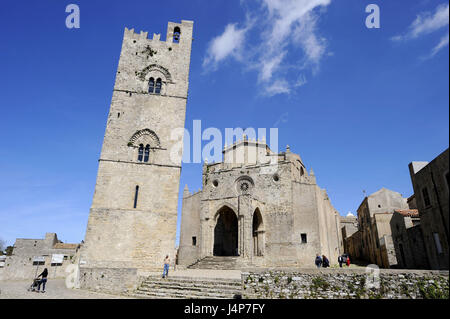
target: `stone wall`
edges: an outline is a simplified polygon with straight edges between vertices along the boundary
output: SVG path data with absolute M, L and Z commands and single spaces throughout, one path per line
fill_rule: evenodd
M 136 268 L 94 268 L 80 267 L 80 273 L 79 280 L 80 288 L 83 289 L 105 293 L 120 294 L 125 294 L 136 289 L 139 284 L 139 279 Z
M 324 270 L 310 269 L 305 269 L 301 271 L 288 269 L 280 270 L 266 270 L 242 272 L 243 298 L 270 299 L 369 299 L 424 299 L 449 298 L 449 272 L 445 271 L 379 270 L 379 287 L 369 288 L 370 278 L 366 273 L 365 269 L 328 269 Z
M 178 264 L 187 266 L 195 262 L 199 257 L 199 249 L 201 240 L 200 235 L 201 234 L 200 227 L 201 192 L 198 192 L 191 195 L 186 188 L 183 195 L 181 221 L 179 249 L 178 258 Z M 195 238 L 195 246 L 194 243 L 194 236 Z
M 413 162 L 409 164 L 411 180 L 413 185 L 416 202 L 420 217 L 421 222 L 420 226 L 422 230 L 429 263 L 432 269 L 449 269 L 449 240 L 448 236 L 449 222 L 449 196 L 450 192 L 449 185 L 449 150 L 447 149 L 429 163 L 425 162 Z
M 0 280 L 5 280 L 32 279 L 41 273 L 46 267 L 48 270 L 48 278 L 62 278 L 66 277 L 66 268 L 70 265 L 78 262 L 78 255 L 80 244 L 69 244 L 60 242 L 57 237 L 56 233 L 46 233 L 44 239 L 34 239 L 16 238 L 11 256 L 7 256 L 5 262 L 4 267 L 0 269 Z M 65 255 L 62 264 L 52 264 L 52 256 L 55 254 Z M 36 265 L 33 264 L 34 257 L 44 257 L 44 264 Z

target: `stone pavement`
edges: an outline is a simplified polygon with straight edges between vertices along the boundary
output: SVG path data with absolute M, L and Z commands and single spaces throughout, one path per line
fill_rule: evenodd
M 65 279 L 48 279 L 46 287 L 46 292 L 44 293 L 31 292 L 27 291 L 31 283 L 31 280 L 22 280 L 0 281 L 0 299 L 123 299 L 128 297 L 122 296 L 114 295 L 95 292 L 77 289 L 70 289 L 65 286 Z

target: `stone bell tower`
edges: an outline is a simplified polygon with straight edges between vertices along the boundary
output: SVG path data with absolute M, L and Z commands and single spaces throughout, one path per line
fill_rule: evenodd
M 181 24 L 168 22 L 166 41 L 160 40 L 160 34 L 154 34 L 150 40 L 147 32 L 135 33 L 133 29 L 125 29 L 122 46 L 105 134 L 99 162 L 97 179 L 85 237 L 85 243 L 81 252 L 81 265 L 85 268 L 136 268 L 140 270 L 160 269 L 162 261 L 167 254 L 173 259 L 175 244 L 177 217 L 177 208 L 181 167 L 182 135 L 173 133 L 184 129 L 188 87 L 188 83 L 193 27 L 193 22 L 182 20 Z

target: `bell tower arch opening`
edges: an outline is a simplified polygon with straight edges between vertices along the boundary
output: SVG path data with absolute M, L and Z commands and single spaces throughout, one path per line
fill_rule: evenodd
M 238 220 L 236 214 L 232 209 L 227 206 L 224 206 L 217 212 L 216 217 L 216 224 L 214 230 L 214 241 L 213 256 L 238 256 Z

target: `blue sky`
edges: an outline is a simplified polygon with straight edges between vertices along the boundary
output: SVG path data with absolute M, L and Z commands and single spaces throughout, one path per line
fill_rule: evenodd
M 363 189 L 369 194 L 383 187 L 398 191 L 406 197 L 413 194 L 407 164 L 412 161 L 430 161 L 449 146 L 448 2 L 440 0 L 396 1 L 374 0 L 286 0 L 94 1 L 24 1 L 4 2 L 0 12 L 0 73 L 0 113 L 0 238 L 12 245 L 16 238 L 42 238 L 46 232 L 56 232 L 64 242 L 80 242 L 84 237 L 94 190 L 99 156 L 125 27 L 165 35 L 168 21 L 194 20 L 194 39 L 191 60 L 189 97 L 187 105 L 186 128 L 191 132 L 193 120 L 202 120 L 202 128 L 215 127 L 223 131 L 228 127 L 279 128 L 279 151 L 284 151 L 287 144 L 301 156 L 308 169 L 313 168 L 319 185 L 327 191 L 335 208 L 343 215 L 356 210 L 363 198 Z M 184 163 L 182 170 L 180 189 L 187 183 L 191 191 L 201 189 L 201 164 Z M 79 29 L 67 29 L 65 8 L 70 2 L 79 5 L 81 17 Z M 372 2 L 380 7 L 380 29 L 367 29 L 365 7 Z

